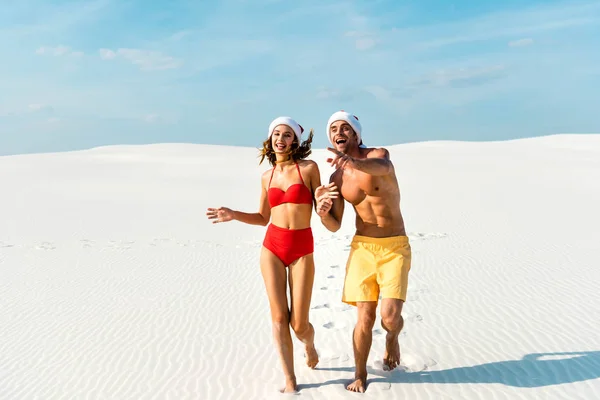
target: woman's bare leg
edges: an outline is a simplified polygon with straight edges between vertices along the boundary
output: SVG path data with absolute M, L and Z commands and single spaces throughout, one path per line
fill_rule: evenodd
M 281 391 L 286 393 L 297 391 L 296 377 L 294 372 L 293 351 L 293 347 L 292 338 L 290 332 L 290 312 L 288 308 L 287 293 L 287 272 L 285 267 L 281 261 L 270 251 L 263 247 L 260 259 L 261 270 L 266 289 L 270 307 L 272 323 L 272 329 L 276 347 L 278 351 L 283 368 L 284 375 L 286 380 L 285 387 Z
M 289 278 L 291 298 L 291 311 L 290 324 L 298 339 L 305 345 L 307 360 L 307 364 L 310 368 L 314 368 L 317 364 L 319 360 L 314 344 L 314 337 L 315 333 L 314 328 L 309 321 L 309 313 L 313 287 L 315 270 L 313 254 L 309 254 L 299 259 L 290 266 L 290 271 Z

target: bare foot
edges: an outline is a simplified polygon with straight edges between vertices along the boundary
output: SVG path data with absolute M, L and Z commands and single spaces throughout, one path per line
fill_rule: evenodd
M 386 337 L 386 350 L 384 354 L 383 361 L 384 370 L 392 370 L 396 368 L 400 363 L 400 351 L 399 347 L 398 336 L 390 336 L 389 333 Z
M 296 380 L 295 378 L 291 379 L 286 379 L 286 383 L 284 388 L 280 389 L 281 394 L 282 393 L 289 393 L 291 394 L 298 393 L 297 387 Z
M 364 393 L 366 389 L 366 378 L 355 378 L 357 379 L 346 387 L 347 390 L 353 392 L 357 392 Z
M 319 361 L 319 357 L 314 345 L 314 344 L 311 345 L 306 347 L 306 351 L 307 365 L 309 368 L 314 369 L 318 363 Z

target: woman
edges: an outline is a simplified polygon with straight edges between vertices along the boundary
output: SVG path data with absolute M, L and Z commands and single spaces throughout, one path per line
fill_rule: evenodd
M 208 209 L 207 216 L 215 223 L 235 220 L 250 224 L 268 226 L 261 251 L 260 266 L 270 305 L 273 333 L 286 379 L 284 393 L 297 392 L 297 385 L 294 370 L 292 338 L 290 332 L 290 326 L 299 340 L 305 345 L 307 364 L 312 369 L 318 364 L 318 356 L 314 344 L 314 329 L 309 320 L 309 313 L 315 269 L 313 260 L 314 242 L 310 224 L 316 189 L 321 186 L 319 169 L 316 162 L 304 159 L 311 153 L 312 129 L 307 141 L 301 142 L 303 129 L 297 122 L 288 117 L 277 117 L 270 125 L 267 139 L 262 145 L 260 164 L 266 157 L 273 168 L 262 174 L 262 187 L 259 211 L 255 213 L 238 212 L 225 207 Z M 288 310 L 287 285 L 288 277 L 292 308 Z M 289 277 L 285 275 L 289 267 Z

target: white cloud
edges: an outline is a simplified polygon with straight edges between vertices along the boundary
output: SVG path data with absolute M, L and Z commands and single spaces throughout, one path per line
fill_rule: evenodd
M 48 111 L 52 111 L 53 110 L 52 106 L 50 106 L 45 104 L 35 103 L 31 103 L 33 104 L 29 104 L 27 108 L 32 112 Z
M 321 88 L 317 93 L 316 98 L 319 99 L 330 99 L 339 96 L 339 91 L 337 90 L 329 89 L 325 88 Z
M 356 39 L 354 43 L 356 49 L 362 51 L 367 50 L 372 48 L 376 45 L 378 41 L 374 35 L 370 33 L 363 32 L 357 31 L 349 31 L 344 34 L 344 36 Z
M 506 67 L 503 65 L 491 65 L 493 66 L 452 69 L 445 69 L 439 70 L 427 75 L 422 76 L 413 82 L 417 86 L 448 86 L 459 87 L 476 86 L 506 76 Z
M 101 59 L 106 60 L 114 59 L 117 55 L 115 52 L 109 49 L 101 48 L 103 49 L 99 49 L 99 52 Z
M 564 30 L 580 26 L 597 24 L 599 20 L 600 3 L 595 1 L 570 3 L 561 3 L 544 6 L 534 6 L 513 10 L 499 11 L 474 17 L 469 19 L 412 28 L 396 29 L 392 31 L 397 37 L 411 40 L 424 37 L 429 38 L 424 40 L 418 40 L 418 47 L 425 48 L 433 48 L 465 43 L 490 40 L 504 37 L 527 36 L 533 33 Z
M 125 59 L 134 64 L 139 66 L 143 70 L 162 70 L 178 68 L 183 64 L 183 61 L 164 54 L 160 52 L 139 49 L 121 48 L 116 51 L 104 48 L 99 50 L 100 57 L 105 60 L 110 60 L 119 57 Z
M 184 31 L 179 31 L 171 35 L 167 40 L 177 41 L 181 40 L 186 37 L 191 35 L 194 32 L 190 30 L 182 30 Z
M 36 50 L 35 54 L 45 56 L 45 55 L 58 57 L 59 56 L 72 55 L 70 56 L 80 57 L 84 55 L 84 53 L 80 51 L 72 51 L 70 47 L 61 45 L 54 47 L 40 47 Z
M 160 117 L 156 114 L 147 114 L 142 117 L 142 120 L 148 123 L 153 123 L 158 122 L 159 118 Z
M 169 56 L 163 55 L 162 53 L 158 52 L 136 49 L 119 49 L 118 54 L 123 56 L 124 58 L 137 65 L 144 70 L 160 70 L 176 68 L 180 67 L 182 63 L 181 61 Z
M 91 0 L 87 1 L 57 1 L 53 2 L 31 1 L 2 2 L 2 16 L 6 16 L 6 21 L 16 21 L 8 24 L 0 24 L 0 37 L 11 37 L 14 41 L 16 37 L 39 36 L 68 32 L 74 28 L 87 26 L 92 22 L 98 21 L 104 16 L 106 11 L 110 11 L 116 0 Z
M 531 45 L 534 43 L 533 39 L 529 38 L 522 38 L 524 39 L 515 40 L 511 41 L 508 43 L 509 47 L 522 47 Z
M 69 47 L 60 45 L 62 46 L 52 47 L 41 47 L 36 50 L 36 54 L 40 55 L 44 55 L 61 56 L 66 54 L 70 51 Z
M 356 40 L 355 44 L 357 49 L 360 50 L 367 50 L 375 46 L 376 42 L 377 43 L 375 39 L 369 38 L 362 38 L 357 40 Z

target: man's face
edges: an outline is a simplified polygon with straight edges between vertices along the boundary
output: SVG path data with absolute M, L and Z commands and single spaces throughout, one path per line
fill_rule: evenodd
M 285 153 L 289 152 L 294 141 L 295 135 L 293 131 L 289 126 L 285 125 L 277 125 L 273 131 L 271 138 L 271 144 L 275 153 Z
M 336 121 L 331 125 L 329 134 L 332 141 L 335 149 L 341 152 L 346 153 L 350 149 L 357 145 L 357 139 L 356 134 L 349 124 L 344 121 Z

